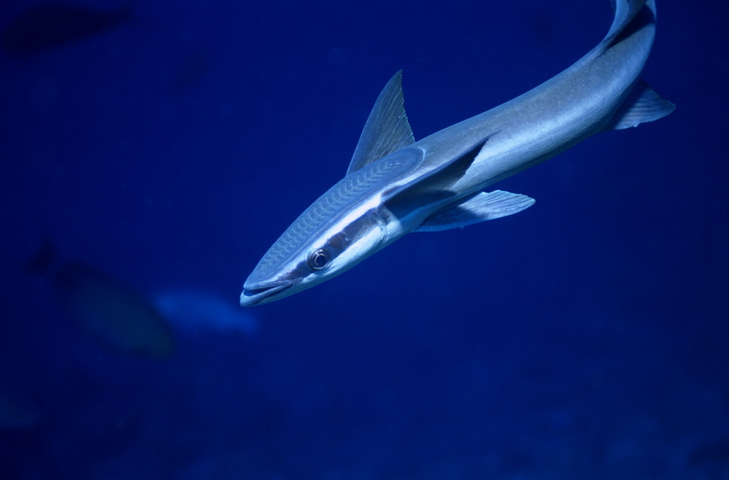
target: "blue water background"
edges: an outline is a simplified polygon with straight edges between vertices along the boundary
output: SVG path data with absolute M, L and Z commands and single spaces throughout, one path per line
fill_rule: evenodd
M 0 477 L 23 479 L 526 479 L 729 479 L 729 119 L 727 27 L 727 1 L 658 2 L 658 36 L 643 77 L 679 108 L 670 117 L 634 129 L 600 134 L 547 162 L 497 184 L 498 188 L 535 197 L 536 205 L 518 215 L 457 230 L 406 236 L 339 278 L 284 300 L 250 310 L 259 325 L 254 335 L 210 331 L 180 336 L 170 359 L 137 358 L 105 349 L 79 331 L 65 315 L 47 280 L 29 275 L 18 267 L 49 237 L 60 256 L 94 264 L 150 293 L 166 288 L 206 288 L 236 302 L 243 282 L 264 252 L 303 209 L 343 176 L 374 99 L 393 73 L 403 68 L 406 108 L 417 139 L 515 97 L 569 66 L 601 40 L 613 19 L 608 1 L 546 0 L 415 2 L 297 2 L 289 1 L 203 2 L 154 0 L 133 3 L 134 20 L 108 32 L 24 58 L 0 55 L 0 280 L 0 383 L 21 392 L 41 411 L 41 420 L 30 428 L 0 430 Z M 35 2 L 8 0 L 0 12 L 2 26 Z M 120 4 L 105 0 L 85 4 L 112 9 Z

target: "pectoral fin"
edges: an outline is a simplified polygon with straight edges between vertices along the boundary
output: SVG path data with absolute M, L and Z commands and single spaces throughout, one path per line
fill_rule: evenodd
M 449 207 L 430 216 L 414 231 L 423 232 L 441 231 L 461 227 L 518 213 L 534 204 L 535 200 L 525 195 L 511 193 L 504 191 L 496 190 L 491 192 L 482 192 L 457 205 Z
M 402 218 L 420 207 L 433 203 L 442 202 L 456 195 L 450 188 L 461 178 L 472 164 L 488 140 L 487 138 L 449 161 L 429 171 L 424 173 L 407 184 L 383 192 L 382 201 L 394 216 Z M 397 152 L 407 152 L 411 150 L 422 152 L 419 148 L 407 148 Z

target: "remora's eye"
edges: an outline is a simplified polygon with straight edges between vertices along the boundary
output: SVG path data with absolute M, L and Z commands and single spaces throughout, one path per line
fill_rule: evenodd
M 330 262 L 332 258 L 332 255 L 328 249 L 321 248 L 312 252 L 309 257 L 308 262 L 310 267 L 314 270 L 320 270 L 326 267 Z

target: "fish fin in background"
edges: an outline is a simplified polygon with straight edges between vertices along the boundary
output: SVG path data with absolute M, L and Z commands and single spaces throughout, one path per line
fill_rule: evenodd
M 121 353 L 158 357 L 165 357 L 172 353 L 174 342 L 173 332 L 163 316 L 145 295 L 133 286 L 98 268 L 78 260 L 58 261 L 50 241 L 45 239 L 37 254 L 24 265 L 27 270 L 37 275 L 49 275 L 54 290 L 72 320 L 84 332 L 105 346 Z
M 27 9 L 8 23 L 0 34 L 0 44 L 5 51 L 12 55 L 21 57 L 28 56 L 53 47 L 84 39 L 93 36 L 129 21 L 133 18 L 131 5 L 127 4 L 113 11 L 85 7 L 59 4 L 44 4 Z
M 204 332 L 237 333 L 252 335 L 256 333 L 257 327 L 257 319 L 248 312 L 241 310 L 237 303 L 228 301 L 226 296 L 203 290 L 184 288 L 186 289 L 169 290 L 154 295 L 153 302 L 157 308 L 165 317 L 171 326 L 182 333 L 192 334 Z
M 164 357 L 172 353 L 174 342 L 172 330 L 163 316 L 145 296 L 132 286 L 97 268 L 79 261 L 69 261 L 61 268 L 53 282 L 55 290 L 66 307 L 71 318 L 86 332 L 105 345 L 121 352 L 137 355 Z

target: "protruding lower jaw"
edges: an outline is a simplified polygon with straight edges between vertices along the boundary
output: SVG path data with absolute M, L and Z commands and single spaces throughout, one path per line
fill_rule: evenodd
M 291 287 L 294 283 L 289 280 L 277 281 L 250 285 L 246 284 L 240 297 L 240 305 L 244 307 L 248 307 L 257 305 L 275 300 L 279 298 L 278 294 L 283 291 Z

